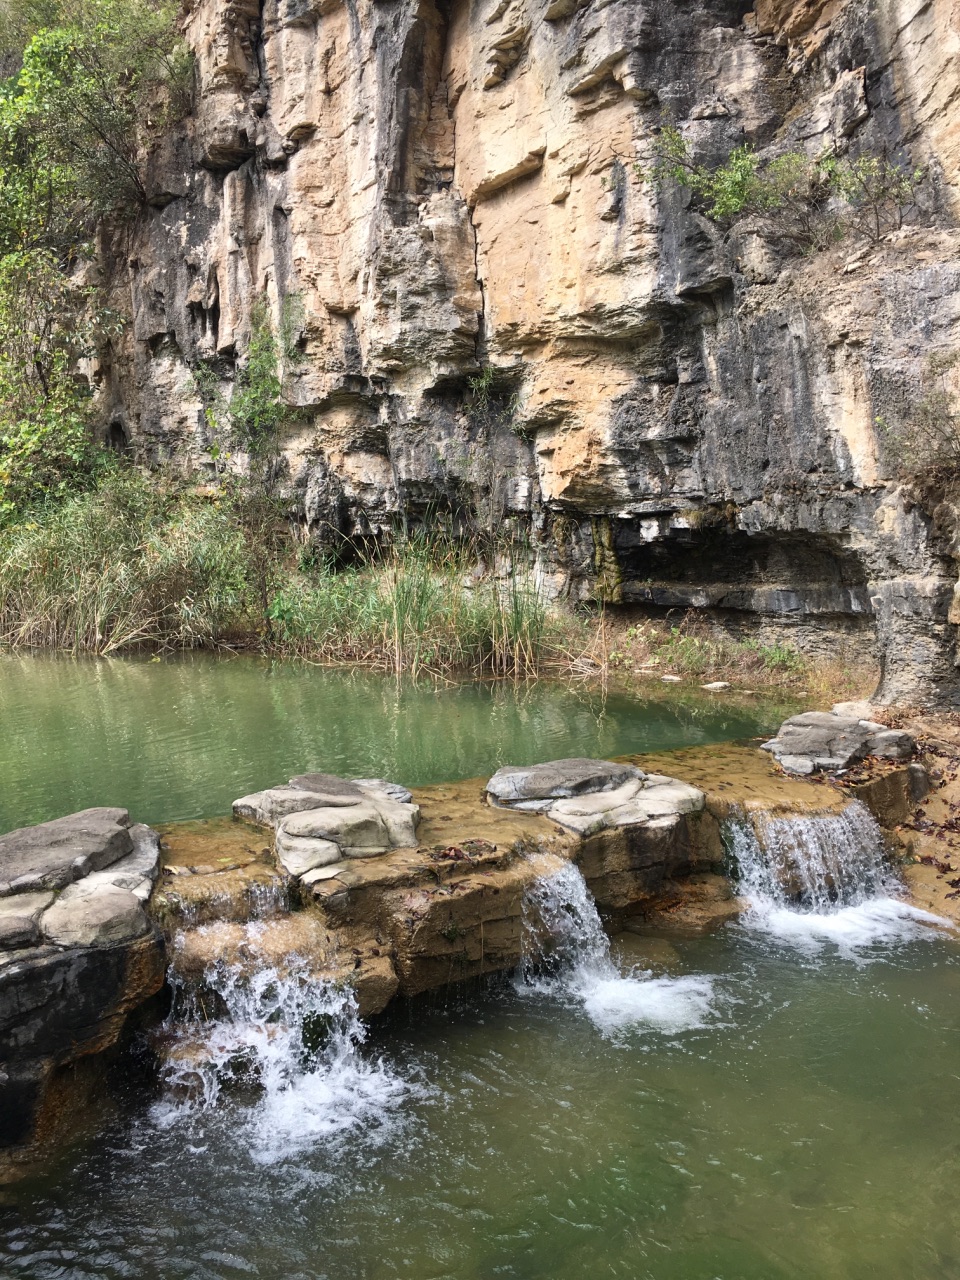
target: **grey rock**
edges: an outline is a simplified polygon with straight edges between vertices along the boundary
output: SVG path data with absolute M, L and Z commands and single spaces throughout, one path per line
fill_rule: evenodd
M 52 906 L 40 917 L 40 929 L 46 940 L 59 946 L 97 946 L 129 941 L 149 932 L 150 924 L 138 897 L 129 890 L 112 885 L 82 882 L 67 887 Z
M 332 802 L 338 797 L 356 800 L 363 798 L 359 783 L 325 773 L 306 773 L 289 779 L 289 786 L 304 791 L 323 796 Z
M 900 761 L 907 760 L 915 753 L 915 742 L 911 735 L 904 731 L 887 729 L 871 736 L 868 741 L 868 754 Z
M 677 780 L 659 774 L 642 779 L 633 779 L 611 791 L 602 791 L 555 801 L 548 813 L 551 819 L 585 837 L 592 835 L 606 828 L 630 827 L 701 811 L 706 803 L 703 791 Z
M 278 860 L 283 868 L 292 876 L 301 877 L 316 870 L 342 861 L 343 855 L 339 845 L 331 840 L 288 834 L 281 826 L 276 835 L 275 847 Z
M 372 790 L 385 793 L 386 795 L 400 803 L 411 803 L 413 799 L 412 792 L 400 785 L 384 779 L 352 779 L 355 785 L 364 790 Z
M 519 803 L 566 798 L 590 792 L 610 791 L 628 782 L 644 779 L 643 771 L 632 765 L 585 758 L 568 758 L 525 767 L 505 766 L 498 770 L 487 783 L 486 790 L 493 803 L 503 806 L 513 807 Z
M 349 807 L 323 807 L 300 812 L 284 818 L 277 829 L 277 847 L 288 861 L 295 855 L 296 841 L 311 841 L 309 857 L 316 856 L 326 862 L 333 861 L 322 847 L 324 842 L 332 842 L 345 857 L 359 857 L 374 856 L 399 847 L 410 847 L 416 845 L 416 826 L 419 820 L 419 806 L 400 804 L 385 795 L 369 792 L 363 802 Z M 323 864 L 319 860 L 303 866 L 304 871 Z
M 40 942 L 39 918 L 43 911 L 52 904 L 55 895 L 51 890 L 35 893 L 24 893 L 0 900 L 0 948 L 5 950 L 33 946 Z
M 365 795 L 358 787 L 353 794 L 334 788 L 327 792 L 311 792 L 299 787 L 283 786 L 271 788 L 239 798 L 232 806 L 234 816 L 268 826 L 274 827 L 287 815 L 318 808 L 337 807 L 348 807 L 360 804 Z
M 49 889 L 59 889 L 90 873 L 111 865 L 132 851 L 133 843 L 129 829 L 129 815 L 126 809 L 100 807 L 89 809 L 41 824 L 15 830 L 0 837 L 0 897 Z
M 890 730 L 870 720 L 841 716 L 831 712 L 809 712 L 786 719 L 775 738 L 763 744 L 762 749 L 774 754 L 784 769 L 792 773 L 809 774 L 817 770 L 834 772 L 847 769 L 870 754 L 900 760 L 909 759 L 916 747 L 911 735 L 899 730 Z
M 137 824 L 129 829 L 134 846 L 133 852 L 115 863 L 106 870 L 92 873 L 81 881 L 84 886 L 101 885 L 111 885 L 129 890 L 142 902 L 147 902 L 159 874 L 160 856 L 160 839 L 156 832 L 143 824 Z

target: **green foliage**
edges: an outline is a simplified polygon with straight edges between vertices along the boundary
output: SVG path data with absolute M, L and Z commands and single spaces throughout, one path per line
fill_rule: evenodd
M 535 671 L 556 643 L 558 623 L 549 616 L 543 597 L 523 568 L 524 549 L 503 544 L 501 558 L 511 566 L 503 578 L 488 576 L 469 588 L 463 585 L 477 548 L 438 531 L 428 534 L 419 532 L 395 544 L 382 562 L 335 572 L 328 567 L 310 576 L 291 577 L 272 602 L 271 615 L 276 642 L 285 649 L 308 656 L 375 664 L 397 672 L 439 672 L 458 669 L 499 676 Z
M 119 468 L 108 473 L 94 490 L 35 511 L 34 515 L 0 531 L 0 640 L 9 646 L 28 645 L 105 654 L 141 646 L 179 648 L 232 643 L 257 633 L 261 624 L 255 571 L 244 526 L 244 509 L 229 494 L 215 501 L 165 488 L 131 470 Z
M 163 122 L 172 102 L 180 103 L 190 63 L 176 34 L 176 5 L 164 0 L 19 0 L 7 6 L 4 39 L 10 57 L 20 56 L 20 69 L 3 84 L 0 102 L 0 253 L 41 245 L 69 257 L 91 232 L 94 220 L 105 213 L 134 209 L 146 199 L 137 151 L 146 131 Z
M 240 450 L 249 457 L 252 477 L 263 481 L 279 448 L 281 428 L 295 416 L 295 410 L 283 399 L 283 376 L 286 368 L 298 364 L 302 358 L 293 338 L 298 324 L 299 301 L 288 298 L 278 334 L 272 323 L 267 299 L 261 296 L 252 307 L 250 340 L 244 361 L 238 366 L 228 394 L 222 390 L 216 370 L 211 365 L 202 365 L 194 370 L 194 378 L 204 404 L 207 423 L 214 440 L 213 453 L 216 458 L 231 450 Z
M 765 644 L 753 639 L 739 640 L 711 629 L 696 614 L 690 613 L 678 624 L 647 622 L 631 626 L 620 636 L 618 645 L 606 655 L 611 666 L 636 671 L 664 672 L 691 677 L 727 678 L 739 682 L 746 680 L 758 683 L 790 683 L 809 675 L 809 664 L 798 651 L 784 643 Z
M 117 319 L 98 307 L 92 293 L 65 276 L 49 252 L 36 249 L 0 257 L 0 524 L 38 502 L 60 499 L 89 480 L 100 460 L 91 443 L 89 383 L 76 375 L 77 361 L 91 352 L 95 336 L 115 329 Z
M 110 653 L 142 647 L 178 648 L 255 645 L 320 661 L 361 663 L 413 674 L 457 670 L 500 676 L 534 671 L 553 648 L 559 627 L 525 569 L 522 549 L 502 547 L 501 564 L 516 550 L 515 572 L 466 587 L 467 570 L 475 563 L 474 548 L 442 532 L 420 533 L 396 543 L 382 560 L 338 571 L 323 562 L 297 567 L 287 526 L 277 503 L 241 484 L 227 483 L 216 497 L 165 485 L 117 463 L 89 492 L 35 509 L 30 516 L 0 528 L 0 644 Z
M 82 283 L 81 263 L 97 217 L 136 209 L 146 197 L 138 160 L 139 141 L 182 87 L 185 58 L 176 36 L 176 6 L 166 0 L 8 0 L 0 12 L 0 39 L 4 64 L 13 71 L 0 86 L 0 522 L 37 502 L 61 498 L 90 479 L 99 462 L 92 445 L 90 388 L 77 366 L 116 331 L 116 316 L 100 305 L 94 289 Z
M 901 226 L 916 211 L 918 192 L 925 179 L 925 169 L 903 167 L 886 153 L 864 155 L 851 159 L 828 154 L 814 159 L 801 152 L 788 152 L 766 161 L 746 143 L 734 149 L 725 162 L 715 167 L 694 163 L 685 139 L 678 128 L 666 124 L 655 139 L 653 164 L 641 173 L 659 189 L 671 182 L 690 189 L 707 217 L 722 224 L 750 215 L 763 219 L 771 233 L 806 249 L 822 248 L 849 230 L 874 242 Z

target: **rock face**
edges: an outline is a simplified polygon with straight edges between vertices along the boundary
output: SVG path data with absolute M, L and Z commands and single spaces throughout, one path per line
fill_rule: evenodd
M 264 295 L 276 320 L 296 295 L 302 360 L 288 371 L 285 394 L 299 415 L 286 432 L 280 476 L 317 540 L 388 535 L 396 518 L 469 503 L 491 525 L 506 521 L 529 528 L 545 582 L 559 593 L 662 610 L 695 608 L 721 627 L 831 655 L 840 639 L 882 662 L 881 700 L 956 700 L 956 521 L 948 509 L 897 484 L 898 442 L 925 394 L 925 359 L 960 347 L 959 131 L 955 101 L 960 25 L 954 0 L 756 0 L 528 0 L 266 0 L 263 6 L 200 0 L 186 11 L 185 35 L 197 58 L 195 109 L 145 159 L 150 206 L 142 218 L 100 238 L 104 276 L 130 323 L 96 371 L 105 426 L 147 460 L 173 460 L 199 475 L 213 470 L 209 437 L 190 367 L 210 361 L 227 386 L 249 343 L 251 306 Z M 854 238 L 801 257 L 749 220 L 718 229 L 678 190 L 655 191 L 639 174 L 664 113 L 680 127 L 697 160 L 716 164 L 744 141 L 768 157 L 786 149 L 893 155 L 931 170 L 918 215 L 876 243 Z M 469 390 L 480 370 L 491 371 L 482 397 Z
M 891 730 L 876 722 L 845 717 L 832 712 L 809 712 L 788 718 L 781 726 L 776 737 L 763 745 L 763 749 L 771 752 L 786 771 L 799 774 L 810 774 L 818 770 L 833 771 L 846 769 L 868 756 L 873 756 L 900 761 L 908 760 L 914 754 L 915 744 L 910 734 L 900 730 Z
M 143 909 L 159 870 L 160 845 L 156 833 L 142 825 L 131 826 L 125 809 L 92 809 L 0 837 L 0 874 L 5 890 L 0 899 L 0 1179 L 35 1158 L 44 1145 L 72 1131 L 87 1105 L 83 1087 L 95 1088 L 96 1073 L 83 1070 L 83 1063 L 117 1044 L 129 1014 L 161 988 L 166 970 L 162 942 Z

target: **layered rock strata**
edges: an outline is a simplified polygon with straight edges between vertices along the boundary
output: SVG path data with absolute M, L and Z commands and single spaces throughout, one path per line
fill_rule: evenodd
M 93 1089 L 101 1068 L 88 1065 L 119 1042 L 129 1015 L 162 988 L 166 970 L 161 939 L 144 909 L 158 873 L 160 852 L 157 834 L 143 825 L 131 825 L 126 810 L 101 807 L 0 836 L 0 1089 L 0 1179 L 37 1158 L 43 1148 L 82 1126 L 88 1086 Z
M 386 538 L 395 522 L 445 507 L 493 526 L 521 525 L 531 533 L 541 581 L 551 591 L 654 611 L 697 609 L 715 624 L 833 656 L 841 639 L 882 666 L 882 700 L 956 700 L 956 521 L 951 504 L 897 482 L 897 465 L 929 389 L 927 358 L 960 348 L 957 85 L 960 23 L 952 1 L 790 0 L 524 0 L 267 0 L 262 7 L 198 0 L 187 8 L 183 33 L 196 55 L 195 107 L 144 159 L 149 206 L 138 221 L 102 233 L 101 268 L 128 327 L 95 369 L 106 429 L 147 461 L 172 461 L 201 476 L 213 470 L 212 442 L 190 369 L 205 361 L 227 387 L 248 346 L 254 301 L 265 296 L 275 318 L 296 311 L 300 360 L 289 367 L 284 393 L 294 408 L 277 474 L 316 540 Z M 799 256 L 755 219 L 718 226 L 679 188 L 656 189 L 641 176 L 664 118 L 679 127 L 695 161 L 716 164 L 745 142 L 769 158 L 788 150 L 892 157 L 930 173 L 902 229 Z M 936 394 L 956 395 L 956 369 Z

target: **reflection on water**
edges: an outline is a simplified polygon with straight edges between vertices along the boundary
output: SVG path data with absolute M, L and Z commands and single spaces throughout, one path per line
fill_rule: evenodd
M 371 673 L 323 669 L 303 663 L 196 655 L 159 661 L 123 659 L 87 660 L 26 656 L 0 657 L 0 831 L 95 804 L 126 805 L 139 821 L 158 822 L 226 813 L 235 798 L 309 769 L 351 776 L 388 776 L 411 786 L 490 774 L 503 763 L 521 764 L 572 755 L 604 756 L 709 743 L 767 732 L 780 721 L 783 706 L 762 701 L 746 706 L 696 693 L 643 700 L 545 682 L 527 685 L 402 683 Z

